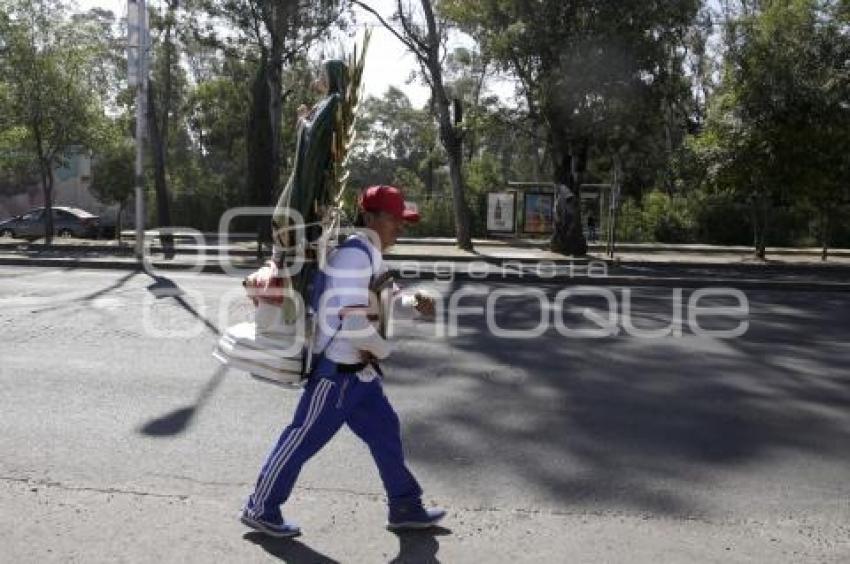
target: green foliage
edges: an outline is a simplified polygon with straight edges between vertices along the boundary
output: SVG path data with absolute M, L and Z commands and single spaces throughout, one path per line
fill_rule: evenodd
M 102 93 L 92 76 L 107 48 L 96 21 L 70 19 L 66 6 L 54 0 L 0 0 L 0 103 L 0 143 L 5 143 L 2 174 L 16 176 L 28 172 L 37 172 L 41 182 L 45 206 L 51 208 L 53 197 L 54 169 L 64 164 L 66 151 L 71 147 L 91 147 L 98 143 L 104 116 Z M 50 243 L 53 235 L 52 214 L 48 214 L 45 229 L 46 242 Z
M 62 5 L 54 1 L 4 0 L 0 5 L 5 17 L 0 20 L 0 34 L 3 44 L 3 55 L 0 59 L 0 80 L 3 102 L 0 108 L 0 125 L 4 130 L 26 128 L 27 134 L 19 139 L 29 142 L 18 147 L 21 156 L 28 153 L 31 160 L 48 169 L 61 164 L 65 148 L 71 145 L 91 146 L 95 140 L 96 124 L 103 119 L 103 107 L 89 75 L 90 66 L 104 50 L 95 29 L 83 22 L 71 21 Z
M 120 139 L 111 145 L 103 148 L 93 159 L 92 181 L 90 188 L 94 195 L 104 203 L 125 205 L 132 195 L 135 185 L 135 173 L 134 169 L 135 151 L 132 141 L 128 139 Z
M 831 216 L 830 210 L 846 196 L 846 180 L 850 174 L 850 91 L 846 65 L 850 52 L 850 40 L 835 11 L 835 3 L 813 0 L 776 0 L 729 23 L 727 33 L 729 43 L 722 86 L 710 111 L 705 134 L 695 145 L 701 153 L 699 158 L 709 165 L 708 183 L 714 190 L 729 192 L 739 200 L 750 205 L 757 250 L 765 248 L 765 234 L 772 234 L 771 244 L 789 240 L 787 235 L 799 220 L 794 213 L 775 217 L 775 205 L 821 209 L 823 219 Z
M 632 198 L 628 198 L 623 202 L 619 213 L 617 227 L 617 239 L 621 241 L 635 242 L 682 243 L 694 242 L 695 219 L 691 201 L 682 197 L 670 197 L 666 193 L 656 190 L 646 195 L 641 203 Z
M 682 98 L 688 90 L 677 53 L 685 31 L 697 14 L 699 1 L 625 3 L 612 0 L 544 2 L 530 4 L 523 0 L 447 0 L 441 4 L 443 11 L 479 41 L 483 53 L 520 79 L 531 116 L 545 129 L 553 164 L 553 180 L 578 191 L 586 171 L 590 149 L 595 148 L 606 154 L 632 153 L 636 162 L 654 162 L 645 155 L 665 154 L 656 148 L 675 141 L 672 127 L 673 101 Z M 569 211 L 556 216 L 552 248 L 569 254 L 584 254 L 586 247 L 581 228 L 580 207 L 565 201 L 560 208 Z
M 660 191 L 654 191 L 645 197 L 644 204 L 644 223 L 651 232 L 653 240 L 662 243 L 690 243 L 692 222 L 687 200 L 680 198 L 673 198 Z
M 680 196 L 671 197 L 657 190 L 646 195 L 641 203 L 630 197 L 622 203 L 618 217 L 617 240 L 626 242 L 692 243 L 745 246 L 751 244 L 753 239 L 753 220 L 751 207 L 731 193 L 711 193 L 693 192 L 686 197 Z M 774 209 L 767 228 L 772 246 L 811 245 L 810 233 L 815 216 L 812 211 L 799 206 L 782 206 Z
M 492 155 L 485 154 L 480 157 L 474 158 L 469 164 L 467 170 L 467 185 L 469 192 L 469 204 L 472 211 L 472 232 L 474 237 L 487 237 L 487 196 L 489 192 L 501 190 L 505 188 L 499 164 Z
M 449 237 L 454 236 L 454 217 L 451 198 L 433 198 L 418 203 L 421 219 L 418 223 L 407 227 L 406 232 L 407 236 L 420 237 Z
M 650 240 L 645 231 L 641 210 L 636 201 L 632 198 L 628 198 L 623 200 L 618 211 L 616 240 L 622 242 L 645 242 Z
M 622 165 L 620 179 L 624 197 L 617 229 L 620 240 L 728 244 L 850 244 L 850 75 L 845 64 L 850 58 L 848 3 L 823 0 L 777 0 L 747 4 L 750 9 L 719 21 L 711 2 L 625 3 L 606 0 L 529 3 L 519 0 L 443 0 L 434 6 L 479 41 L 448 53 L 442 69 L 447 96 L 463 102 L 462 166 L 473 235 L 485 236 L 486 193 L 506 188 L 506 182 L 563 179 L 566 161 L 585 140 L 590 148 L 582 182 L 611 182 L 615 154 Z M 303 51 L 339 19 L 340 2 L 328 0 L 301 7 L 305 21 L 283 34 L 289 18 L 273 2 L 190 0 L 153 13 L 154 41 L 152 71 L 162 123 L 168 125 L 168 181 L 176 224 L 214 230 L 224 210 L 258 201 L 249 170 L 271 173 L 272 119 L 278 114 L 279 172 L 264 185 L 280 184 L 288 177 L 295 140 L 296 107 L 316 101 L 311 86 L 315 63 Z M 0 175 L 9 186 L 37 177 L 45 161 L 58 166 L 68 145 L 85 146 L 94 151 L 93 189 L 104 202 L 122 202 L 132 185 L 132 154 L 126 138 L 133 131 L 134 99 L 125 86 L 125 55 L 118 16 L 102 9 L 79 13 L 54 0 L 0 0 Z M 398 184 L 420 207 L 424 221 L 410 230 L 413 235 L 453 236 L 455 229 L 446 153 L 440 142 L 434 107 L 414 108 L 403 91 L 391 87 L 383 96 L 362 100 L 349 161 L 349 210 L 358 188 L 381 183 Z M 490 94 L 487 85 L 498 70 L 519 78 L 518 101 L 507 104 Z M 254 86 L 268 93 L 270 81 L 280 85 L 279 107 L 251 94 Z M 167 69 L 165 48 L 169 28 L 174 49 Z M 275 76 L 271 56 L 279 57 L 280 76 Z M 168 75 L 172 93 L 166 101 L 163 86 Z M 145 165 L 152 185 L 150 156 Z
M 403 188 L 410 199 L 421 200 L 440 190 L 433 170 L 445 160 L 438 146 L 433 118 L 424 110 L 413 108 L 407 96 L 397 88 L 390 88 L 382 98 L 368 97 L 361 105 L 361 114 L 356 123 L 356 140 L 351 150 L 349 163 L 350 185 L 357 190 L 371 185 L 395 182 Z
M 747 206 L 732 195 L 723 193 L 709 195 L 700 199 L 695 216 L 695 240 L 702 243 L 721 245 L 747 245 L 752 243 L 753 231 L 751 213 Z
M 15 125 L 7 128 L 0 128 L 0 177 L 6 177 L 15 179 L 19 182 L 37 174 L 37 168 L 33 159 L 32 152 L 25 149 L 32 146 L 29 128 L 19 125 Z

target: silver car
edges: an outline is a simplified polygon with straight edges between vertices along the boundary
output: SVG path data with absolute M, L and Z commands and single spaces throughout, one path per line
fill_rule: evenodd
M 66 238 L 74 238 L 97 237 L 99 228 L 99 217 L 79 208 L 59 206 L 52 208 L 54 233 L 57 237 Z M 36 208 L 22 215 L 0 222 L 0 237 L 10 237 L 26 239 L 37 239 L 43 237 L 45 232 L 45 208 Z

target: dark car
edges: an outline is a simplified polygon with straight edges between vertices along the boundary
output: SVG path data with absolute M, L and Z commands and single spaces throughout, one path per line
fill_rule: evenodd
M 75 238 L 97 237 L 99 230 L 100 218 L 82 209 L 70 207 L 58 206 L 52 208 L 54 232 L 58 237 L 66 238 L 77 237 Z M 35 239 L 43 237 L 45 232 L 45 208 L 36 208 L 22 215 L 0 222 L 0 237 L 12 237 L 26 239 Z

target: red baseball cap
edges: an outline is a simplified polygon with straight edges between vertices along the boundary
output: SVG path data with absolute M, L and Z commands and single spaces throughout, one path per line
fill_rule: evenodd
M 378 185 L 368 187 L 361 193 L 358 204 L 362 211 L 373 212 L 385 212 L 390 214 L 399 219 L 414 223 L 419 221 L 420 217 L 415 205 L 405 201 L 401 190 L 395 187 L 387 185 Z

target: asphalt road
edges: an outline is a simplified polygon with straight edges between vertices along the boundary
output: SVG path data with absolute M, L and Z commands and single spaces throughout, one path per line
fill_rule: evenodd
M 237 281 L 220 275 L 173 274 L 158 278 L 135 272 L 0 267 L 0 418 L 0 561 L 246 562 L 283 560 L 289 562 L 686 562 L 847 562 L 850 550 L 850 293 L 745 290 L 745 316 L 688 319 L 693 306 L 738 306 L 734 298 L 711 297 L 689 304 L 695 290 L 664 287 L 608 288 L 609 296 L 565 296 L 562 285 L 422 282 L 447 300 L 465 291 L 461 307 L 494 305 L 492 313 L 461 314 L 456 325 L 415 320 L 401 312 L 396 326 L 397 351 L 387 364 L 387 391 L 402 418 L 410 463 L 426 490 L 426 499 L 451 511 L 444 528 L 432 534 L 393 535 L 383 530 L 384 511 L 380 485 L 367 450 L 345 429 L 305 469 L 287 513 L 306 529 L 300 541 L 270 542 L 246 533 L 234 519 L 266 451 L 292 411 L 297 395 L 220 369 L 210 354 L 218 330 L 251 314 Z M 608 319 L 619 334 L 598 339 L 564 335 L 571 329 L 599 330 Z M 633 333 L 668 327 L 679 302 L 683 313 L 672 334 L 650 337 Z M 729 330 L 748 322 L 743 337 L 719 338 L 701 331 Z M 520 332 L 504 338 L 497 330 Z

